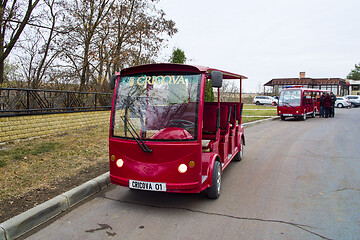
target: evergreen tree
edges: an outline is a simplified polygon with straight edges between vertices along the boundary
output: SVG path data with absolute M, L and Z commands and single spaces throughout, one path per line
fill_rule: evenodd
M 170 61 L 172 63 L 177 63 L 184 64 L 186 61 L 186 57 L 184 51 L 178 48 L 176 48 L 175 50 L 174 48 Z M 211 80 L 209 79 L 207 79 L 205 85 L 205 94 L 204 98 L 205 102 L 214 102 L 215 97 L 214 96 Z
M 358 64 L 355 64 L 355 69 L 352 70 L 347 76 L 348 79 L 359 80 L 360 80 L 360 64 L 356 65 Z
M 205 85 L 205 94 L 204 98 L 205 102 L 214 102 L 215 97 L 214 96 L 213 88 L 212 87 L 212 83 L 210 79 L 207 79 Z
M 170 60 L 172 64 L 173 63 L 177 63 L 184 64 L 186 61 L 186 57 L 184 51 L 180 50 L 182 49 L 176 48 L 178 49 L 174 49 Z

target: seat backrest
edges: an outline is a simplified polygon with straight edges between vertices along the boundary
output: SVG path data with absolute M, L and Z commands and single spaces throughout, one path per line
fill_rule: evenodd
M 220 110 L 220 129 L 226 129 L 228 126 L 229 107 L 225 105 L 221 105 Z
M 205 102 L 204 106 L 203 117 L 203 131 L 211 133 L 216 133 L 216 122 L 217 110 L 217 106 L 213 104 L 206 104 Z

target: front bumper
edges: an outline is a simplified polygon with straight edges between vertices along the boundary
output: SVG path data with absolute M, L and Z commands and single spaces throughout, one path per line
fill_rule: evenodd
M 166 188 L 167 192 L 171 192 L 188 193 L 198 193 L 202 191 L 202 186 L 201 182 L 190 182 L 186 183 L 166 183 Z M 130 179 L 118 177 L 110 174 L 110 179 L 111 183 L 122 186 L 127 187 L 129 187 L 129 181 Z

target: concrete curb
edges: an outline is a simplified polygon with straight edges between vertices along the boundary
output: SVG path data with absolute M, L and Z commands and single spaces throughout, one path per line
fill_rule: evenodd
M 62 194 L 50 200 L 12 218 L 0 224 L 0 240 L 9 240 L 17 238 L 60 214 L 61 213 L 67 210 L 76 204 L 105 188 L 110 184 L 109 172 L 104 174 L 77 187 Z
M 0 228 L 0 238 L 1 240 L 5 239 L 5 231 L 1 226 Z

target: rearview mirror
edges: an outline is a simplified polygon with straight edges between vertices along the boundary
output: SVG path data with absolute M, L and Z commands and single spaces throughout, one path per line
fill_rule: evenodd
M 211 74 L 212 87 L 221 88 L 222 86 L 223 76 L 222 72 L 218 71 L 212 71 Z
M 116 81 L 118 76 L 116 75 L 112 75 L 110 79 L 110 83 L 109 83 L 111 91 L 112 90 L 116 89 L 115 88 Z

